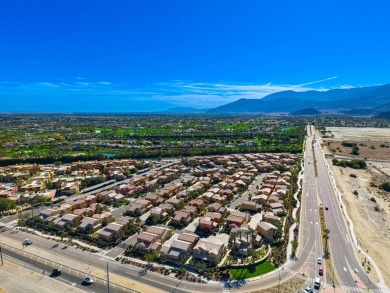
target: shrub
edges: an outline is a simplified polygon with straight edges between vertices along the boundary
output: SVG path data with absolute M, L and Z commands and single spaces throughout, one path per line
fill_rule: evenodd
M 357 147 L 353 147 L 352 151 L 351 152 L 352 155 L 359 155 L 359 148 Z
M 371 197 L 370 200 L 371 201 L 375 203 L 376 203 L 376 199 L 373 197 Z
M 388 182 L 383 182 L 380 186 L 381 189 L 386 191 L 389 192 L 390 192 L 390 181 L 386 181 Z
M 355 178 L 357 178 L 357 175 L 353 173 L 352 173 L 348 176 Z
M 377 204 L 374 208 L 375 211 L 379 212 L 380 210 L 379 204 L 378 206 Z
M 333 159 L 332 161 L 334 165 L 344 167 L 349 167 L 355 169 L 365 169 L 367 166 L 366 162 L 363 160 L 356 159 L 348 161 L 346 160 L 341 160 Z
M 346 142 L 342 142 L 342 145 L 346 147 L 355 147 L 358 145 L 356 143 Z
M 354 190 L 353 194 L 357 196 L 359 194 L 357 190 Z

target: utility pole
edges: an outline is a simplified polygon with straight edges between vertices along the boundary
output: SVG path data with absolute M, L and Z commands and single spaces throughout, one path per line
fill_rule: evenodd
M 0 255 L 1 261 L 1 265 L 3 265 L 3 260 L 1 247 L 0 245 Z
M 109 293 L 110 289 L 109 284 L 109 274 L 108 265 L 108 261 L 107 263 L 107 293 Z

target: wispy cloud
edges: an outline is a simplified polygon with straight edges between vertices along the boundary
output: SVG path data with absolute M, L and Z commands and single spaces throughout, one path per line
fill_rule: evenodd
M 308 82 L 294 86 L 295 87 L 300 87 L 309 85 L 323 82 L 331 80 L 338 78 L 338 76 L 334 76 L 329 78 L 328 78 L 320 80 L 319 80 Z
M 168 82 L 151 84 L 147 86 L 137 88 L 124 83 L 117 83 L 109 81 L 91 81 L 85 78 L 79 77 L 75 77 L 71 79 L 56 79 L 56 81 L 45 81 L 29 83 L 13 82 L 6 81 L 0 82 L 0 97 L 18 96 L 51 97 L 59 99 L 64 99 L 75 98 L 79 99 L 97 97 L 106 98 L 115 98 L 116 101 L 133 101 L 147 105 L 155 101 L 167 103 L 171 105 L 199 107 L 214 107 L 243 98 L 250 99 L 259 99 L 269 94 L 285 90 L 304 91 L 316 89 L 319 90 L 325 90 L 335 87 L 313 87 L 313 85 L 332 80 L 337 78 L 337 76 L 327 78 L 308 82 L 300 84 L 280 84 L 269 82 L 262 84 L 251 84 L 220 82 L 214 83 L 185 81 L 179 80 Z M 344 88 L 351 87 L 348 85 L 343 85 Z

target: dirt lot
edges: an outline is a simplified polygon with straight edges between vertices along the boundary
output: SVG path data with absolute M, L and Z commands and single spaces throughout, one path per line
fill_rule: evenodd
M 380 269 L 385 280 L 386 285 L 390 287 L 390 270 L 387 269 L 390 262 L 390 254 L 388 253 L 390 244 L 390 209 L 389 194 L 377 188 L 369 186 L 373 176 L 388 176 L 385 171 L 390 169 L 390 162 L 387 164 L 373 165 L 374 163 L 369 164 L 368 170 L 358 170 L 333 166 L 331 160 L 327 160 L 334 173 L 338 188 L 341 193 L 349 215 L 354 224 L 354 231 L 361 248 L 360 256 L 363 263 L 365 256 L 362 251 L 369 251 L 369 254 L 374 260 Z M 379 281 L 374 272 L 373 266 L 369 275 L 376 281 Z M 350 174 L 356 174 L 357 178 L 350 177 Z M 380 169 L 382 172 L 378 171 L 376 168 Z
M 326 130 L 331 132 L 335 136 L 333 137 L 337 139 L 352 140 L 360 140 L 381 141 L 390 141 L 390 128 L 368 128 L 346 127 L 327 127 Z
M 31 293 L 35 292 L 48 293 L 60 292 L 79 293 L 83 291 L 68 285 L 62 283 L 56 280 L 49 278 L 48 276 L 44 277 L 39 273 L 27 270 L 27 269 L 11 262 L 4 260 L 4 266 L 0 266 L 0 293 L 15 292 L 22 292 Z
M 359 141 L 345 140 L 344 142 L 356 143 L 356 144 L 359 149 L 359 155 L 355 155 L 351 154 L 353 147 L 347 147 L 342 145 L 343 140 L 324 139 L 324 145 L 326 150 L 326 154 L 330 154 L 342 156 L 346 156 L 355 158 L 379 160 L 388 160 L 390 157 L 390 145 L 389 141 L 383 142 L 385 141 L 367 141 L 369 140 Z

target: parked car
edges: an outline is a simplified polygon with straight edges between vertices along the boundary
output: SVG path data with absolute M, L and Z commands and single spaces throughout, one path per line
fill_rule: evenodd
M 85 285 L 90 285 L 94 283 L 92 282 L 94 282 L 92 278 L 88 277 L 86 277 L 85 279 L 84 277 L 82 284 Z
M 321 275 L 322 277 L 323 273 L 323 269 L 321 266 L 319 269 L 319 275 Z
M 322 263 L 322 259 L 320 257 L 317 259 L 317 262 L 320 266 Z
M 51 276 L 54 277 L 61 275 L 61 273 L 60 269 L 53 269 Z
M 26 239 L 23 241 L 24 245 L 29 245 L 33 244 L 33 241 L 30 239 Z
M 312 291 L 311 287 L 308 287 L 304 289 L 303 293 L 313 293 L 313 289 Z
M 328 208 L 329 207 L 325 206 L 325 210 L 328 210 Z

